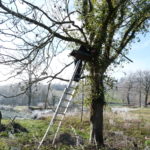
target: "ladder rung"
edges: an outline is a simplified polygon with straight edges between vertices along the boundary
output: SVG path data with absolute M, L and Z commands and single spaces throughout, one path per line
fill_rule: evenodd
M 75 87 L 70 87 L 71 89 L 75 89 Z
M 55 117 L 54 121 L 62 121 L 62 119 L 56 119 Z
M 59 108 L 66 109 L 66 108 L 69 109 L 73 107 L 69 106 L 67 107 L 65 106 Z M 67 100 L 66 102 L 68 102 Z
M 64 99 L 64 101 L 71 101 L 68 99 Z
M 55 142 L 57 134 L 59 131 L 60 127 L 63 122 L 63 120 L 65 116 L 65 114 L 67 114 L 68 107 L 69 108 L 73 108 L 68 106 L 70 105 L 70 104 L 74 94 L 74 92 L 76 89 L 77 83 L 78 79 L 74 78 L 79 76 L 81 75 L 76 75 L 79 67 L 80 67 L 81 61 L 80 59 L 77 63 L 72 76 L 68 85 L 64 90 L 62 97 L 61 97 L 57 106 L 54 115 L 53 113 L 53 117 L 41 141 L 38 147 L 38 149 L 40 148 L 50 129 L 50 126 L 52 129 L 52 126 L 57 125 L 57 128 L 53 139 L 52 146 Z M 72 83 L 75 81 L 75 84 Z M 66 107 L 65 105 L 66 103 Z M 62 105 L 64 106 L 61 106 Z
M 56 114 L 60 115 L 58 114 L 62 115 L 66 115 L 65 114 L 64 112 L 59 112 Z
M 60 108 L 68 108 L 65 106 L 60 106 Z M 69 101 L 69 100 L 68 99 L 68 101 Z
M 74 95 L 71 93 L 65 93 L 68 95 Z

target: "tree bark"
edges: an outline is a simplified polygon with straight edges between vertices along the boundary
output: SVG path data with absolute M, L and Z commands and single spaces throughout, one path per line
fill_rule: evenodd
M 90 115 L 91 127 L 92 127 L 91 130 L 91 136 L 90 140 L 92 144 L 93 143 L 96 142 L 97 146 L 101 146 L 104 145 L 103 136 L 103 104 L 99 101 L 103 101 L 102 97 L 100 98 L 96 100 L 97 99 L 93 100 L 95 99 L 92 100 L 91 109 L 91 117 Z
M 145 107 L 147 107 L 148 95 L 148 93 L 146 93 L 145 96 Z
M 130 95 L 128 90 L 127 97 L 127 101 L 129 107 L 130 104 Z
M 32 88 L 31 77 L 29 77 L 29 85 L 28 89 L 29 87 L 28 92 L 28 108 L 30 108 L 32 99 Z
M 2 114 L 0 110 L 0 126 L 1 126 Z
M 103 113 L 104 99 L 104 87 L 103 83 L 104 75 L 103 77 L 104 71 L 100 70 L 101 67 L 95 64 L 91 67 L 91 99 L 90 112 L 91 110 L 90 114 L 91 128 L 91 133 L 90 142 L 93 143 L 95 142 L 98 147 L 104 145 L 103 136 Z
M 142 104 L 141 101 L 141 89 L 139 92 L 139 106 L 140 108 Z
M 29 70 L 28 75 L 29 79 L 28 84 L 29 88 L 28 86 L 28 108 L 30 108 L 32 99 L 32 72 L 31 63 L 31 59 L 30 57 L 28 61 L 29 65 L 29 68 L 28 72 Z

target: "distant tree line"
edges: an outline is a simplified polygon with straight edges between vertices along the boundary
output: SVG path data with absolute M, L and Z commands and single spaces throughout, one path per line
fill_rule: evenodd
M 27 105 L 29 106 L 28 96 L 29 92 L 28 90 L 25 90 L 26 86 L 24 83 L 16 83 L 18 84 L 8 85 L 0 86 L 0 93 L 1 95 L 5 95 L 7 97 L 1 96 L 0 97 L 0 105 L 14 105 L 12 106 L 21 105 Z M 45 103 L 46 99 L 45 101 L 46 97 L 48 100 L 48 105 L 55 105 L 55 102 L 56 104 L 58 100 L 61 95 L 62 92 L 66 85 L 55 84 L 51 85 L 51 90 L 48 91 L 48 85 L 41 84 L 37 84 L 32 86 L 32 93 L 30 93 L 31 95 L 31 100 L 30 104 L 31 106 L 35 106 L 39 104 Z M 18 96 L 17 95 L 23 91 L 27 91 L 26 92 Z M 48 96 L 47 98 L 47 94 L 49 92 Z
M 109 91 L 110 97 L 111 95 L 114 99 L 118 99 L 121 100 L 124 104 L 131 105 L 135 105 L 140 107 L 142 106 L 147 107 L 150 103 L 150 97 L 149 99 L 150 91 L 150 71 L 146 71 L 148 70 L 144 71 L 137 71 L 133 73 L 131 73 L 125 77 L 120 79 L 114 86 L 110 93 Z

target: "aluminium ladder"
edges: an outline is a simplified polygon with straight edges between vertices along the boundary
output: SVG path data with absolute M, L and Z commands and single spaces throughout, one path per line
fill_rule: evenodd
M 38 146 L 38 148 L 39 150 L 41 146 L 47 135 L 49 131 L 52 127 L 55 124 L 53 123 L 57 123 L 57 128 L 55 133 L 54 136 L 52 143 L 52 145 L 54 144 L 58 133 L 63 120 L 70 104 L 73 98 L 73 96 L 76 90 L 77 83 L 76 81 L 73 85 L 74 78 L 80 65 L 81 60 L 77 60 L 79 61 L 77 62 L 72 76 L 67 87 L 65 88 L 61 98 L 60 99 L 60 100 L 57 106 L 53 116 L 45 133 L 43 137 Z M 83 68 L 82 66 L 82 72 L 83 70 L 84 66 Z

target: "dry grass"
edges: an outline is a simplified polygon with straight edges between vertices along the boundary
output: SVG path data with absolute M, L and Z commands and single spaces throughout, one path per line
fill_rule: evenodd
M 107 150 L 113 149 L 120 150 L 143 150 L 145 147 L 150 145 L 150 128 L 149 130 L 150 124 L 150 109 L 145 109 L 133 110 L 129 112 L 113 112 L 108 108 L 106 108 L 104 114 L 104 138 L 106 147 L 100 149 Z M 74 138 L 76 133 L 84 143 L 84 144 L 80 146 L 68 145 L 61 144 L 58 139 L 59 144 L 55 147 L 51 146 L 50 134 L 47 138 L 47 140 L 42 147 L 42 150 L 71 150 L 69 149 L 76 150 L 96 150 L 96 147 L 93 145 L 89 145 L 88 142 L 90 130 L 89 113 L 84 113 L 83 121 L 81 122 L 81 113 L 76 113 L 75 115 L 71 114 L 67 115 L 63 123 L 61 128 L 60 133 L 69 133 Z M 37 145 L 44 133 L 47 127 L 50 118 L 41 118 L 44 120 L 21 120 L 16 122 L 18 122 L 29 130 L 29 133 L 23 134 L 25 133 L 15 134 L 13 139 L 7 135 L 9 133 L 1 133 L 0 138 L 0 150 L 9 150 L 11 146 L 19 147 L 23 150 L 33 150 L 37 148 Z M 55 132 L 53 130 L 51 133 Z M 5 121 L 2 122 L 5 123 Z
M 105 121 L 104 119 L 105 125 L 105 135 L 107 140 L 106 140 L 109 145 L 116 148 L 117 149 L 138 149 L 142 150 L 146 146 L 146 142 L 149 140 L 145 138 L 147 137 L 150 138 L 150 128 L 149 130 L 150 124 L 149 120 L 150 118 L 150 109 L 137 109 L 127 112 L 118 112 L 114 113 L 111 111 L 105 111 Z

